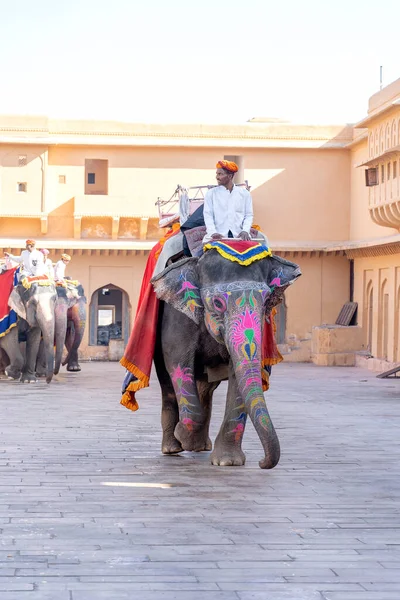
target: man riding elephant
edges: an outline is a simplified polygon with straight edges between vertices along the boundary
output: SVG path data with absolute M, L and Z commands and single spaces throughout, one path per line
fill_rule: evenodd
M 250 240 L 250 231 L 253 221 L 253 211 L 251 195 L 247 189 L 234 185 L 233 179 L 235 174 L 238 170 L 238 166 L 232 161 L 221 160 L 217 162 L 216 178 L 218 185 L 212 188 L 206 193 L 204 201 L 204 218 L 206 229 L 206 235 L 203 241 L 205 243 L 211 239 L 218 239 L 238 237 L 244 240 Z
M 31 239 L 26 239 L 26 249 L 22 251 L 20 256 L 16 256 L 4 251 L 5 256 L 13 261 L 22 265 L 20 272 L 20 278 L 27 276 L 29 277 L 34 276 L 43 276 L 46 272 L 45 262 L 43 253 L 36 249 L 36 241 Z
M 265 450 L 265 458 L 259 465 L 269 469 L 277 464 L 279 457 L 279 443 L 262 396 L 262 390 L 267 389 L 271 366 L 282 360 L 275 342 L 271 313 L 282 298 L 283 292 L 301 273 L 297 265 L 272 256 L 266 241 L 249 240 L 253 216 L 251 195 L 232 183 L 238 165 L 222 160 L 217 165 L 217 187 L 205 194 L 204 219 L 206 226 L 204 249 L 206 253 L 200 258 L 183 259 L 162 270 L 161 264 L 151 282 L 161 303 L 156 302 L 150 283 L 150 268 L 146 268 L 136 321 L 121 364 L 128 369 L 123 385 L 121 404 L 132 410 L 137 410 L 136 392 L 148 384 L 153 357 L 162 390 L 163 453 L 171 454 L 185 450 L 206 450 L 211 448 L 208 436 L 212 394 L 220 380 L 230 377 L 226 416 L 241 407 L 235 431 L 235 443 L 226 439 L 230 425 L 224 420 L 212 457 L 213 465 L 244 465 L 241 443 L 246 417 L 249 413 Z M 208 379 L 211 369 L 220 369 L 219 378 L 213 375 Z

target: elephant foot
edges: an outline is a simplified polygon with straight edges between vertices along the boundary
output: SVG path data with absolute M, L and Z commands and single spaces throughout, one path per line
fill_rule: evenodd
M 200 424 L 197 424 L 192 421 L 188 424 L 186 424 L 179 422 L 176 426 L 174 433 L 175 438 L 179 441 L 184 451 L 191 451 L 198 452 L 210 450 L 211 441 L 208 436 L 204 431 L 204 426 Z
M 211 455 L 211 464 L 217 466 L 244 466 L 246 458 L 244 453 L 240 448 L 219 446 L 216 446 L 213 451 Z
M 36 377 L 38 378 L 42 378 L 46 377 L 46 373 L 45 372 L 37 371 L 36 372 Z
M 179 441 L 175 438 L 173 434 L 171 435 L 163 435 L 162 446 L 162 453 L 165 454 L 177 454 L 183 451 L 183 449 Z
M 5 375 L 6 375 L 8 379 L 15 380 L 19 380 L 21 376 L 21 371 L 19 370 L 13 369 L 9 367 L 5 369 Z
M 77 372 L 81 371 L 81 368 L 79 364 L 77 363 L 67 364 L 67 371 L 72 372 Z
M 23 373 L 21 376 L 20 381 L 23 383 L 36 383 L 37 381 L 36 375 L 27 373 Z

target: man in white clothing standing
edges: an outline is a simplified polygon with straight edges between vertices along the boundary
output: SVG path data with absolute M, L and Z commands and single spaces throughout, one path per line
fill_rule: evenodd
M 250 240 L 250 231 L 253 221 L 253 214 L 252 199 L 248 190 L 234 185 L 233 180 L 235 174 L 238 170 L 238 166 L 232 161 L 221 160 L 217 164 L 216 178 L 218 186 L 209 190 L 205 195 L 204 206 L 204 219 L 207 231 L 203 241 L 206 242 L 212 239 L 221 239 L 231 237 L 237 238 L 238 237 L 244 240 Z
M 26 242 L 26 249 L 22 251 L 20 256 L 15 256 L 5 251 L 5 256 L 10 258 L 14 262 L 22 264 L 20 275 L 20 277 L 27 276 L 43 276 L 46 272 L 43 253 L 36 249 L 36 242 L 29 238 Z

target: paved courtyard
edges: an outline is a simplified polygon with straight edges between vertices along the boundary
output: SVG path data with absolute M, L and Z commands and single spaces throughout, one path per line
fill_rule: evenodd
M 400 380 L 377 380 L 373 374 L 357 369 L 285 364 L 275 368 L 268 397 L 270 410 L 282 444 L 282 462 L 272 471 L 260 471 L 261 446 L 249 421 L 244 443 L 248 463 L 242 468 L 212 468 L 208 453 L 164 457 L 160 454 L 159 393 L 155 378 L 150 389 L 138 394 L 141 408 L 134 414 L 119 406 L 119 391 L 123 369 L 116 363 L 87 363 L 80 374 L 62 374 L 51 384 L 26 385 L 0 380 L 0 600 L 358 600 L 400 600 Z M 221 420 L 225 384 L 217 391 L 212 422 L 213 439 Z

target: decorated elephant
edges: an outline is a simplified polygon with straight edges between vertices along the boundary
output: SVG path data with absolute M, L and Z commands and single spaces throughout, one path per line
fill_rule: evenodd
M 82 285 L 79 284 L 75 285 L 66 281 L 66 287 L 57 286 L 57 300 L 55 310 L 55 344 L 56 348 L 54 373 L 57 374 L 60 368 L 64 343 L 67 348 L 67 355 L 63 363 L 67 365 L 67 371 L 71 371 L 76 372 L 81 370 L 78 360 L 78 350 L 82 340 L 86 324 L 87 312 L 87 306 L 86 299 Z
M 229 260 L 211 247 L 201 258 L 184 259 L 168 267 L 151 281 L 160 301 L 159 333 L 154 359 L 158 377 L 162 391 L 162 422 L 163 432 L 162 451 L 166 454 L 178 453 L 183 450 L 194 451 L 210 450 L 209 427 L 213 393 L 223 376 L 208 377 L 207 373 L 226 367 L 229 378 L 225 415 L 211 455 L 211 464 L 224 466 L 245 464 L 245 457 L 241 445 L 248 414 L 260 439 L 265 455 L 259 464 L 261 468 L 271 469 L 278 463 L 280 455 L 279 441 L 268 411 L 263 394 L 268 379 L 267 366 L 273 364 L 265 358 L 263 329 L 273 307 L 281 301 L 284 291 L 301 273 L 297 265 L 276 256 L 269 256 L 256 260 L 247 266 Z
M 56 291 L 54 283 L 48 280 L 30 282 L 22 280 L 13 290 L 9 299 L 9 304 L 20 318 L 18 324 L 18 333 L 26 335 L 26 356 L 21 377 L 21 382 L 36 382 L 36 365 L 40 342 L 43 338 L 45 365 L 45 372 L 47 384 L 52 380 L 54 368 L 54 338 Z M 9 340 L 18 347 L 18 334 L 13 330 L 5 337 L 15 336 Z M 13 358 L 9 355 L 11 364 L 6 371 L 9 376 L 17 375 L 14 370 Z M 3 346 L 7 353 L 7 349 Z

